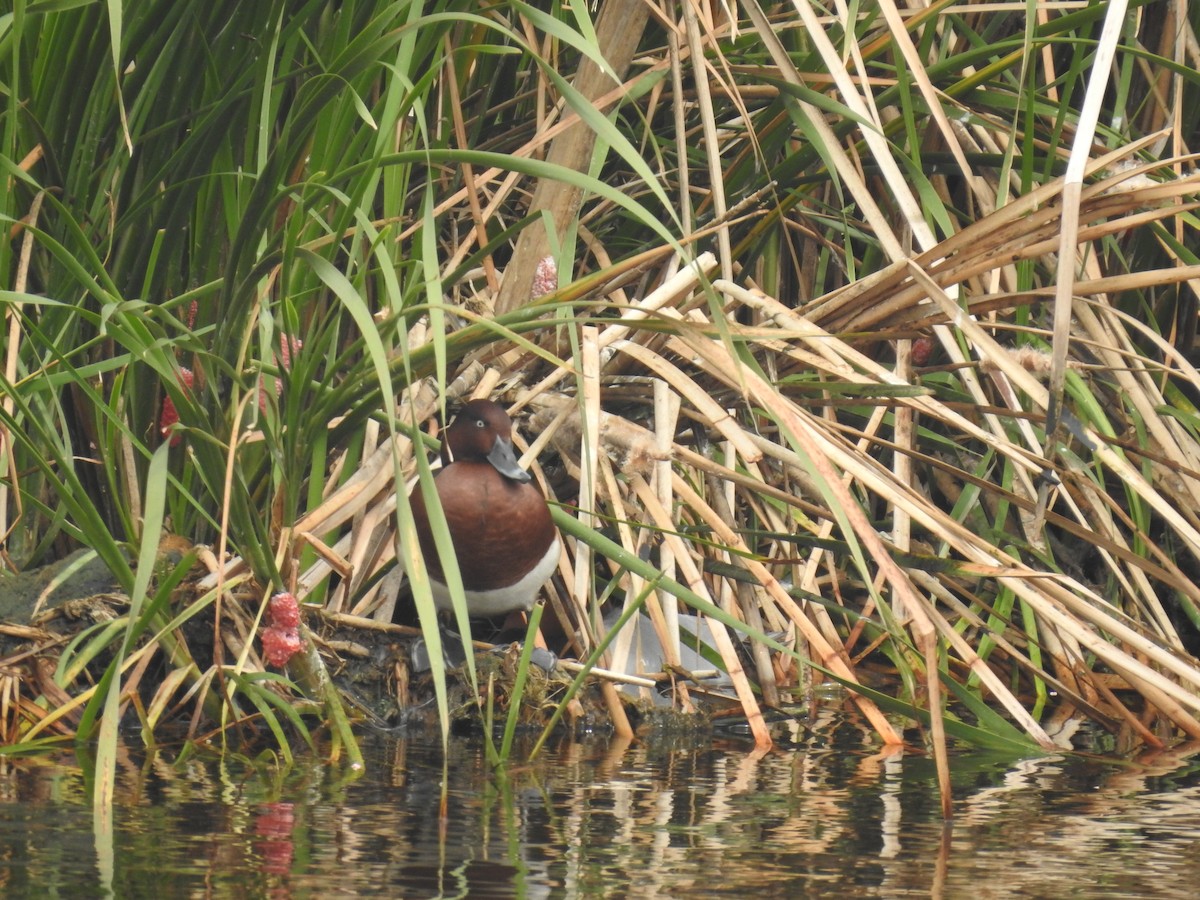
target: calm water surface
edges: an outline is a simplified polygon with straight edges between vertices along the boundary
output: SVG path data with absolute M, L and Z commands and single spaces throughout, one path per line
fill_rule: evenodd
M 603 740 L 561 743 L 532 763 L 514 763 L 499 776 L 488 767 L 480 740 L 456 737 L 447 762 L 447 818 L 439 827 L 443 759 L 436 739 L 379 735 L 367 744 L 367 774 L 354 781 L 316 759 L 300 760 L 290 769 L 129 755 L 121 764 L 110 878 L 117 897 L 740 897 L 1195 897 L 1200 891 L 1200 766 L 1194 746 L 1124 764 L 1055 757 L 1015 760 L 967 754 L 954 759 L 956 818 L 952 830 L 941 826 L 932 765 L 919 755 L 880 754 L 853 716 L 837 714 L 819 727 L 795 731 L 795 747 L 758 755 L 735 743 L 653 740 L 626 745 Z M 74 758 L 0 760 L 0 897 L 109 897 L 86 795 L 85 766 Z

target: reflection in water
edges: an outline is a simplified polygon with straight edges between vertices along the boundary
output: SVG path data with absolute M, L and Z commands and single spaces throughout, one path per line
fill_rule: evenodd
M 795 735 L 794 749 L 766 753 L 662 738 L 627 745 L 602 739 L 563 743 L 534 762 L 491 773 L 479 740 L 454 738 L 445 770 L 438 745 L 426 738 L 379 738 L 369 749 L 367 776 L 347 782 L 315 758 L 282 773 L 228 760 L 173 764 L 163 755 L 123 762 L 118 788 L 114 891 L 120 897 L 460 896 L 465 897 L 929 897 L 1185 897 L 1194 895 L 1195 860 L 1200 858 L 1200 772 L 1190 747 L 1123 765 L 1055 756 L 1020 761 L 966 753 L 953 760 L 957 818 L 951 831 L 942 827 L 932 762 L 913 754 L 881 753 L 852 714 L 838 713 Z M 59 760 L 0 760 L 0 896 L 101 896 L 83 773 Z M 439 819 L 442 778 L 447 778 L 447 818 Z

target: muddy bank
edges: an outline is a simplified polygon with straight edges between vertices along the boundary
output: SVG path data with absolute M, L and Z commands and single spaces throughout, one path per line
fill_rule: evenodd
M 172 592 L 169 608 L 145 611 L 146 622 L 123 675 L 124 722 L 132 727 L 148 721 L 189 741 L 219 732 L 221 717 L 215 698 L 223 679 L 235 711 L 234 724 L 248 738 L 261 731 L 262 709 L 227 684 L 247 679 L 271 693 L 277 710 L 285 705 L 302 716 L 309 729 L 322 727 L 322 707 L 312 701 L 318 692 L 306 689 L 315 675 L 296 660 L 281 670 L 264 663 L 260 640 L 267 621 L 258 615 L 261 592 L 244 584 L 215 603 L 196 586 L 206 572 L 200 566 Z M 85 705 L 76 699 L 100 681 L 118 651 L 131 603 L 99 562 L 86 554 L 75 554 L 52 567 L 0 579 L 5 615 L 0 624 L 0 673 L 17 687 L 21 702 L 11 706 L 0 736 L 8 744 L 32 735 L 73 735 Z M 641 731 L 686 731 L 700 737 L 709 729 L 707 716 L 670 714 L 658 694 L 672 679 L 639 678 L 585 669 L 577 660 L 541 655 L 540 664 L 522 666 L 522 644 L 509 640 L 497 644 L 475 641 L 473 678 L 456 634 L 446 632 L 447 705 L 454 728 L 469 730 L 504 724 L 516 699 L 518 729 L 539 730 L 551 725 L 573 734 L 606 733 L 625 725 Z M 336 689 L 351 721 L 370 729 L 438 728 L 438 709 L 428 650 L 419 628 L 333 613 L 302 606 L 303 633 L 317 651 L 315 665 Z

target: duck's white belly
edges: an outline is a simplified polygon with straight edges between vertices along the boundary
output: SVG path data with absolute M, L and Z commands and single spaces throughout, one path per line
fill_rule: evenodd
M 532 607 L 542 586 L 549 578 L 557 566 L 561 548 L 560 542 L 557 536 L 539 563 L 523 578 L 511 585 L 505 587 L 485 590 L 465 590 L 468 613 L 473 617 L 496 617 L 518 609 L 527 611 Z M 430 585 L 435 605 L 439 610 L 452 610 L 452 604 L 449 588 L 435 579 L 431 579 Z

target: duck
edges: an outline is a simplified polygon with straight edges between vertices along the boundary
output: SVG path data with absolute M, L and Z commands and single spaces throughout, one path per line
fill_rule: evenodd
M 559 562 L 561 544 L 545 497 L 518 462 L 512 442 L 512 421 L 503 407 L 490 399 L 468 401 L 445 432 L 441 451 L 442 467 L 435 472 L 434 483 L 449 529 L 463 584 L 468 614 L 473 618 L 493 618 L 519 611 L 528 612 Z M 419 482 L 410 494 L 410 505 L 436 608 L 440 611 L 452 610 L 452 601 L 431 529 L 426 499 Z

